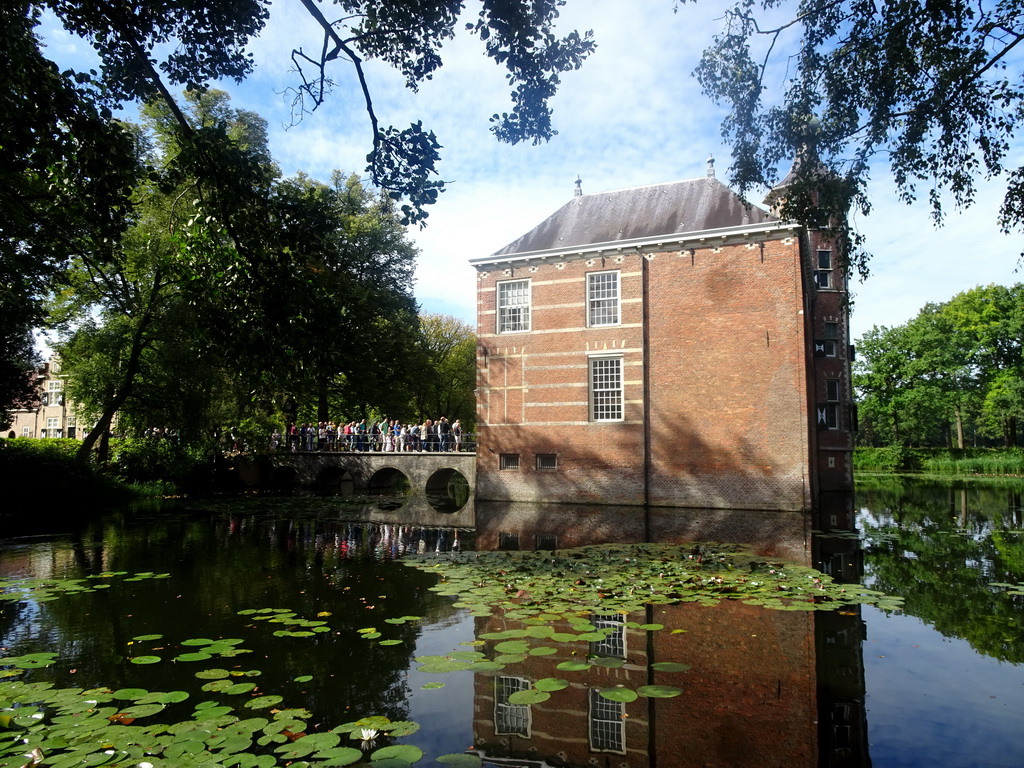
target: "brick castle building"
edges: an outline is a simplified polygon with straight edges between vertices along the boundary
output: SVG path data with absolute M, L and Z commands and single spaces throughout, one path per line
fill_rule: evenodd
M 807 510 L 815 507 L 822 492 L 852 490 L 852 412 L 846 282 L 839 258 L 822 234 L 750 205 L 715 178 L 711 158 L 705 178 L 597 194 L 577 196 L 537 226 L 493 255 L 471 261 L 478 273 L 478 500 L 545 501 L 710 508 Z M 768 200 L 784 196 L 784 181 Z

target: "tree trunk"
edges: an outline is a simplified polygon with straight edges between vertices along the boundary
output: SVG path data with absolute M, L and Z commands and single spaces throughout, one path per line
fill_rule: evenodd
M 965 447 L 963 421 L 962 412 L 959 406 L 955 410 L 956 417 L 957 437 L 957 447 L 962 450 Z
M 108 451 L 107 436 L 114 417 L 130 396 L 135 380 L 141 368 L 141 356 L 144 345 L 145 332 L 152 318 L 151 310 L 147 309 L 140 318 L 132 337 L 128 360 L 124 367 L 121 384 L 115 390 L 114 394 L 105 404 L 101 417 L 84 439 L 76 454 L 76 460 L 84 464 L 89 462 L 91 452 L 98 439 L 103 438 L 100 448 L 100 460 L 105 462 Z

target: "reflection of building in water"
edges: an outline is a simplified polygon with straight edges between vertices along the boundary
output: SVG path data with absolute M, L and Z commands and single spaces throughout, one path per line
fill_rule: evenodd
M 759 555 L 784 558 L 806 565 L 810 564 L 809 532 L 811 519 L 803 512 L 746 510 L 645 508 L 639 513 L 637 507 L 570 504 L 536 504 L 476 501 L 476 548 L 483 550 L 549 550 L 608 543 L 630 543 L 655 541 L 663 543 L 726 542 L 748 546 Z
M 590 616 L 592 625 L 614 630 L 601 642 L 545 640 L 538 631 L 530 647 L 550 646 L 554 654 L 531 656 L 493 676 L 478 674 L 475 679 L 475 729 L 478 749 L 485 755 L 558 766 L 698 767 L 713 766 L 757 766 L 761 768 L 869 766 L 864 705 L 863 626 L 858 609 L 820 612 L 770 610 L 736 601 L 724 601 L 710 608 L 693 603 L 650 607 L 640 614 Z M 767 514 L 762 524 L 747 511 L 675 510 L 642 518 L 622 510 L 478 503 L 479 548 L 537 549 L 616 541 L 738 541 L 809 565 L 812 556 L 811 519 Z M 832 498 L 815 523 L 828 533 L 813 540 L 813 563 L 840 582 L 857 583 L 863 574 L 860 544 L 853 532 L 853 502 L 849 494 Z M 675 698 L 643 698 L 624 704 L 601 697 L 600 690 L 620 686 L 635 690 L 645 685 L 675 686 L 683 692 Z M 531 705 L 511 703 L 509 697 L 545 678 L 566 678 L 569 688 L 553 692 L 549 700 Z M 509 629 L 530 629 L 530 625 L 499 616 L 477 619 L 477 636 Z M 558 670 L 559 663 L 590 658 L 592 665 L 582 672 Z M 654 665 L 665 660 L 690 665 L 688 672 L 659 671 Z M 553 624 L 554 632 L 573 632 L 565 622 Z M 665 628 L 649 631 L 638 628 L 647 623 Z M 644 535 L 653 529 L 660 534 L 653 539 Z
M 865 700 L 866 687 L 864 673 L 863 652 L 866 630 L 859 606 L 848 606 L 842 610 L 817 613 L 815 625 L 817 664 L 820 755 L 822 768 L 851 768 L 870 765 Z M 830 576 L 838 583 L 859 584 L 863 577 L 864 565 L 861 544 L 856 532 L 854 502 L 851 494 L 824 494 L 815 527 L 822 532 L 814 537 L 814 566 Z
M 613 630 L 602 643 L 534 641 L 557 649 L 551 656 L 532 656 L 494 676 L 476 675 L 475 728 L 478 749 L 484 754 L 546 761 L 553 765 L 641 767 L 655 765 L 678 767 L 715 765 L 793 768 L 817 765 L 817 703 L 815 685 L 813 614 L 767 610 L 730 601 L 711 608 L 693 604 L 655 607 L 642 614 L 594 616 L 591 623 Z M 549 677 L 568 679 L 570 686 L 537 705 L 512 705 L 508 695 Z M 601 697 L 600 690 L 621 686 L 635 690 L 645 685 L 670 685 L 683 690 L 676 698 L 641 698 L 625 704 Z M 490 618 L 478 620 L 477 634 L 526 627 L 517 621 Z M 558 663 L 588 658 L 594 663 L 582 673 L 557 670 Z M 661 672 L 650 665 L 660 661 L 677 661 L 692 667 L 686 672 Z M 636 627 L 653 621 L 666 628 L 650 632 Z M 555 626 L 555 631 L 571 631 L 567 625 Z

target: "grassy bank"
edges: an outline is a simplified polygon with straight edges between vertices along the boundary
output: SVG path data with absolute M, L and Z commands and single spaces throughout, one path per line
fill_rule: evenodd
M 857 448 L 854 453 L 854 471 L 873 472 L 913 472 L 949 476 L 1024 476 L 1024 451 L 1017 449 L 988 449 L 984 448 L 952 449 L 910 448 L 899 446 L 889 446 L 881 448 Z
M 0 484 L 11 507 L 4 512 L 76 503 L 111 504 L 137 499 L 172 495 L 180 491 L 181 461 L 176 465 L 161 449 L 142 445 L 112 444 L 113 461 L 104 467 L 86 466 L 76 461 L 75 455 L 82 441 L 70 439 L 17 439 L 0 439 Z

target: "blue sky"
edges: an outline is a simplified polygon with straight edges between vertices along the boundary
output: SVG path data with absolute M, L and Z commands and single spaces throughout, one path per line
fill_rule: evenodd
M 673 14 L 671 0 L 569 0 L 559 26 L 593 31 L 599 48 L 580 70 L 566 74 L 553 104 L 557 136 L 546 145 L 500 145 L 488 132 L 489 116 L 510 108 L 502 69 L 484 56 L 479 40 L 463 33 L 444 47 L 444 67 L 415 94 L 406 90 L 399 74 L 371 62 L 367 69 L 379 120 L 400 127 L 421 119 L 443 145 L 440 176 L 451 184 L 431 211 L 426 228 L 409 230 L 420 251 L 414 291 L 423 311 L 446 313 L 475 324 L 475 273 L 468 260 L 489 255 L 539 223 L 571 197 L 578 174 L 584 194 L 704 176 L 708 155 L 715 156 L 717 177 L 727 182 L 730 151 L 718 134 L 724 112 L 703 95 L 692 74 L 701 52 L 720 25 L 722 3 L 683 5 Z M 926 204 L 908 206 L 897 200 L 892 179 L 881 165 L 874 170 L 871 185 L 872 215 L 856 222 L 874 256 L 868 281 L 853 280 L 854 310 L 850 328 L 855 339 L 875 325 L 898 325 L 912 318 L 926 302 L 940 302 L 976 285 L 1019 282 L 1017 267 L 1024 237 L 999 233 L 996 217 L 1004 186 L 1000 179 L 980 184 L 977 204 L 963 213 L 950 210 L 944 228 L 934 228 Z M 236 106 L 257 111 L 269 121 L 271 149 L 286 175 L 300 170 L 325 180 L 334 168 L 362 174 L 371 142 L 369 125 L 349 67 L 338 61 L 332 73 L 339 85 L 326 104 L 291 128 L 289 87 L 296 83 L 289 56 L 295 46 L 318 52 L 321 38 L 298 0 L 275 0 L 266 32 L 251 45 L 258 69 L 244 84 L 222 83 Z M 41 28 L 52 57 L 70 64 L 89 61 L 83 43 L 69 38 L 50 20 Z M 771 85 L 781 90 L 784 72 Z M 764 194 L 750 196 L 758 204 Z

